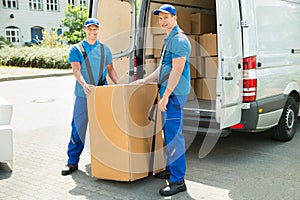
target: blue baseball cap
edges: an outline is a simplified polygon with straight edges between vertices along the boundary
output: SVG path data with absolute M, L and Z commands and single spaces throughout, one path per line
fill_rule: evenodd
M 154 15 L 158 15 L 160 11 L 161 12 L 168 13 L 175 15 L 176 15 L 176 10 L 174 6 L 167 4 L 162 5 L 159 9 L 154 10 L 153 13 Z
M 87 27 L 91 25 L 95 25 L 99 27 L 100 26 L 99 21 L 95 18 L 89 18 L 85 21 L 84 26 L 85 27 Z

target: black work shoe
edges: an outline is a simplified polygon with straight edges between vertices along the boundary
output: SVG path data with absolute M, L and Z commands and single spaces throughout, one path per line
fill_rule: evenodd
M 159 192 L 160 192 L 160 195 L 165 196 L 170 196 L 187 190 L 184 180 L 180 182 L 173 182 L 173 183 L 171 182 L 166 186 L 162 188 Z
M 67 169 L 62 170 L 61 174 L 64 176 L 68 175 L 72 173 L 78 169 L 78 165 L 76 164 L 68 164 L 64 167 Z
M 163 171 L 158 173 L 154 175 L 154 177 L 162 179 L 169 179 L 170 177 L 170 171 L 169 170 L 165 170 Z

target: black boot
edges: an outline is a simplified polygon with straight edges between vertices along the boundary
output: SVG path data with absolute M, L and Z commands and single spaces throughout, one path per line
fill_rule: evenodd
M 163 171 L 158 173 L 154 175 L 154 177 L 162 179 L 169 179 L 170 177 L 170 171 L 169 170 L 165 170 Z
M 68 175 L 72 173 L 77 170 L 78 170 L 78 165 L 76 164 L 68 164 L 64 167 L 67 169 L 62 170 L 61 174 L 64 176 Z
M 172 182 L 174 183 L 170 182 L 167 186 L 164 187 L 159 191 L 162 196 L 170 196 L 187 190 L 184 180 L 183 181 L 177 182 Z

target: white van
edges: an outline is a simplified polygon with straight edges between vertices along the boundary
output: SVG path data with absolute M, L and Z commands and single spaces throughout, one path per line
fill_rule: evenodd
M 134 0 L 92 0 L 90 16 L 97 17 L 101 23 L 100 40 L 109 45 L 114 54 L 114 65 L 118 70 L 120 74 L 126 74 L 124 82 L 130 82 L 135 79 L 139 79 L 153 71 L 157 65 L 159 58 L 157 49 L 161 48 L 164 35 L 157 26 L 151 11 L 166 3 L 174 5 L 178 12 L 178 24 L 190 38 L 195 47 L 194 53 L 195 59 L 191 59 L 191 64 L 197 71 L 193 79 L 195 95 L 191 94 L 185 109 L 184 131 L 212 133 L 216 130 L 236 130 L 250 132 L 260 132 L 274 127 L 272 138 L 284 141 L 292 139 L 295 133 L 299 111 L 300 75 L 300 0 L 141 0 L 138 9 Z M 210 51 L 204 48 L 200 38 L 210 34 L 214 35 L 216 39 L 216 76 L 208 79 L 205 70 L 212 70 L 205 68 L 207 58 L 209 63 L 210 54 L 203 56 L 202 52 Z M 211 33 L 198 30 L 204 27 L 213 25 L 214 29 Z M 214 16 L 213 20 L 206 20 L 206 15 Z M 208 98 L 202 96 L 204 90 L 208 91 Z

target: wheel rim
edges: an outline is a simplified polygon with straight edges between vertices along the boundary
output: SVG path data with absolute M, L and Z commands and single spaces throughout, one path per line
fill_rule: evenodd
M 295 118 L 295 114 L 292 108 L 291 107 L 290 105 L 287 110 L 286 117 L 286 121 L 285 119 L 286 123 L 287 131 L 290 133 L 292 130 L 294 126 Z

